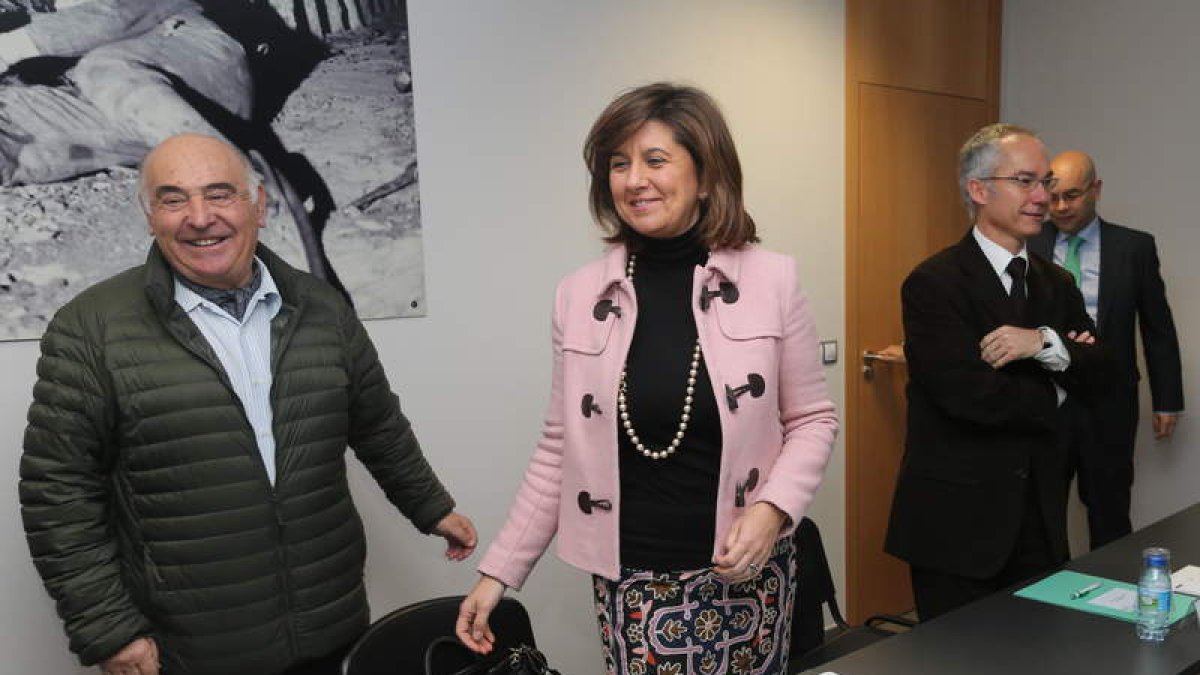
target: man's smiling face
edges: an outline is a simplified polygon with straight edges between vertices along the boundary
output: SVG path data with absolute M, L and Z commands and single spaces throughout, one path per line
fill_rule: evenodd
M 194 283 L 213 288 L 235 288 L 243 286 L 252 278 L 254 253 L 258 239 L 258 230 L 265 225 L 265 194 L 260 186 L 251 193 L 247 168 L 233 149 L 221 140 L 200 135 L 183 135 L 170 138 L 152 151 L 145 164 L 143 186 L 150 229 L 163 255 L 175 271 Z

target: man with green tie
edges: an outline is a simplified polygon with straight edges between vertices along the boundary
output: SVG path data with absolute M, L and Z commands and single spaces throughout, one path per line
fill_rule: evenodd
M 1096 212 L 1102 186 L 1093 159 L 1081 151 L 1068 151 L 1056 156 L 1050 165 L 1057 184 L 1051 195 L 1050 216 L 1040 235 L 1029 240 L 1029 249 L 1066 268 L 1074 277 L 1097 328 L 1097 336 L 1114 359 L 1117 378 L 1108 394 L 1091 407 L 1063 406 L 1062 442 L 1068 446 L 1081 500 L 1087 506 L 1090 544 L 1093 549 L 1131 532 L 1129 513 L 1134 469 L 1133 456 L 1139 412 L 1135 324 L 1140 328 L 1152 400 L 1154 438 L 1164 440 L 1171 436 L 1184 406 L 1180 354 L 1177 336 L 1160 271 L 1155 242 L 1151 235 L 1103 220 Z

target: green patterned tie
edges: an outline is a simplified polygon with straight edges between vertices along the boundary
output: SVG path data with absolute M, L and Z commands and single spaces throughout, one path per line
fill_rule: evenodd
M 1079 250 L 1085 239 L 1077 235 L 1072 235 L 1067 238 L 1067 244 L 1068 248 L 1063 262 L 1063 266 L 1073 277 L 1077 286 L 1081 286 L 1082 273 L 1080 261 Z

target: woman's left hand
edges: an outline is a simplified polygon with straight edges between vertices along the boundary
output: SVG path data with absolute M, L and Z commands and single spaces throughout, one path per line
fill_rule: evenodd
M 751 506 L 733 524 L 725 540 L 722 553 L 714 558 L 714 570 L 729 582 L 740 582 L 756 577 L 767 564 L 780 531 L 787 521 L 786 514 L 769 502 L 757 502 Z

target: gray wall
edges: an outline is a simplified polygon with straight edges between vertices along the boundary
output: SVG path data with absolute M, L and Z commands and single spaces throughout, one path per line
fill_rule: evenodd
M 1099 211 L 1105 218 L 1154 233 L 1182 347 L 1186 398 L 1194 407 L 1200 400 L 1195 378 L 1198 354 L 1187 337 L 1200 333 L 1200 308 L 1191 294 L 1200 279 L 1195 253 L 1200 250 L 1200 235 L 1191 199 L 1196 191 L 1196 158 L 1200 143 L 1195 120 L 1200 119 L 1200 48 L 1194 33 L 1200 22 L 1200 5 L 1186 0 L 1056 0 L 1006 0 L 1004 25 L 1002 119 L 1037 128 L 1052 152 L 1079 148 L 1095 156 L 1104 185 Z M 1192 413 L 1184 415 L 1173 440 L 1156 443 L 1149 430 L 1149 393 L 1143 383 L 1132 514 L 1135 528 L 1149 523 L 1197 501 L 1196 477 L 1200 475 L 1200 456 L 1195 447 L 1200 438 Z M 1077 504 L 1073 512 L 1073 540 L 1077 551 L 1085 531 Z
M 372 322 L 367 326 L 434 466 L 489 541 L 502 521 L 537 435 L 548 389 L 550 300 L 556 279 L 600 253 L 601 247 L 586 210 L 580 143 L 594 116 L 621 89 L 658 79 L 686 80 L 707 89 L 723 104 L 742 154 L 749 205 L 767 246 L 796 256 L 823 338 L 843 339 L 843 99 L 843 5 L 842 0 L 721 2 L 717 0 L 566 2 L 551 0 L 508 2 L 409 0 L 429 312 L 428 318 Z M 473 566 L 444 563 L 438 540 L 423 538 L 395 513 L 354 462 L 355 491 L 369 530 L 368 584 L 375 614 L 427 597 L 464 592 L 474 580 Z M 15 478 L 0 484 L 0 538 L 9 544 L 0 569 L 9 591 L 0 613 L 1 672 L 52 675 L 82 672 L 69 654 L 57 620 L 27 558 L 17 512 Z M 536 634 L 557 667 L 574 675 L 602 672 L 587 577 L 549 554 L 518 597 L 534 614 Z M 10 438 L 9 475 L 14 477 L 37 351 L 35 343 L 0 343 L 0 425 Z M 843 543 L 843 462 L 840 444 L 813 512 L 823 527 L 835 568 L 841 571 Z M 842 406 L 841 365 L 826 370 L 835 401 Z

